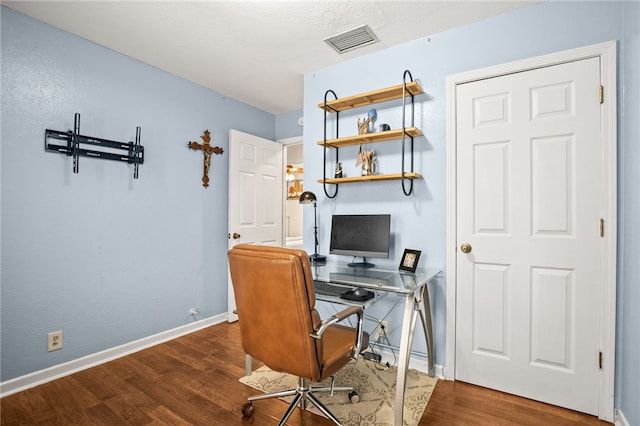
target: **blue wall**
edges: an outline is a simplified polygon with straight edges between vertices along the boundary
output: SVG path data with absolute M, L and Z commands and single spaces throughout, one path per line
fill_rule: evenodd
M 624 2 L 620 25 L 621 37 L 619 63 L 619 101 L 618 145 L 619 167 L 618 174 L 619 220 L 618 243 L 618 302 L 617 357 L 616 394 L 617 404 L 623 411 L 630 425 L 640 425 L 640 179 L 640 2 Z
M 198 307 L 205 317 L 226 312 L 227 154 L 212 158 L 211 185 L 207 190 L 200 185 L 202 157 L 184 146 L 208 128 L 213 133 L 213 143 L 227 149 L 229 127 L 271 139 L 300 135 L 294 127 L 300 112 L 275 117 L 2 7 L 1 202 L 1 303 L 2 381 L 185 324 L 189 307 Z M 394 218 L 394 245 L 389 265 L 395 267 L 405 246 L 423 250 L 421 265 L 444 268 L 446 236 L 445 145 L 445 77 L 450 74 L 610 40 L 619 41 L 619 224 L 616 401 L 631 425 L 640 425 L 640 290 L 640 173 L 640 120 L 640 2 L 554 2 L 533 6 L 305 75 L 305 187 L 319 195 L 321 251 L 326 254 L 328 246 L 328 219 L 333 212 L 390 212 Z M 327 200 L 315 178 L 322 177 L 321 150 L 315 142 L 322 139 L 322 112 L 316 106 L 328 88 L 343 96 L 400 83 L 403 69 L 410 69 L 426 90 L 418 105 L 416 125 L 427 135 L 417 141 L 416 167 L 426 178 L 416 183 L 414 196 L 403 196 L 398 182 L 341 186 L 337 200 Z M 44 128 L 63 130 L 73 127 L 73 113 L 82 113 L 82 134 L 125 141 L 132 140 L 139 125 L 147 155 L 138 180 L 133 180 L 131 168 L 124 164 L 81 158 L 79 175 L 72 174 L 69 158 L 43 151 Z M 437 351 L 436 362 L 444 364 L 446 284 L 444 278 L 433 286 Z M 381 172 L 399 168 L 399 156 L 394 147 L 378 144 Z M 64 329 L 65 350 L 46 353 L 46 333 Z M 378 122 L 399 123 L 398 105 L 379 111 Z M 306 249 L 312 248 L 312 209 L 305 209 Z M 347 175 L 356 173 L 352 153 L 340 150 Z M 346 126 L 355 126 L 355 116 L 346 116 Z M 354 112 L 362 117 L 367 109 Z M 417 348 L 425 347 L 418 337 Z
M 302 127 L 298 123 L 298 119 L 303 116 L 302 110 L 300 110 L 278 115 L 277 114 L 275 123 L 276 129 L 276 138 L 277 140 L 289 138 L 298 136 L 302 136 Z
M 276 134 L 274 116 L 2 7 L 2 106 L 2 229 L 1 348 L 3 381 L 189 323 L 188 309 L 197 306 L 203 318 L 227 312 L 227 232 L 228 130 L 232 128 L 274 140 Z M 136 126 L 140 126 L 146 156 L 137 180 L 133 180 L 131 166 L 121 163 L 80 157 L 80 174 L 73 174 L 69 157 L 45 152 L 43 139 L 46 128 L 64 131 L 72 127 L 75 112 L 81 113 L 81 134 L 127 142 L 134 139 Z M 202 153 L 187 149 L 187 141 L 198 141 L 206 128 L 212 132 L 212 144 L 224 147 L 225 154 L 212 156 L 209 189 L 202 188 Z M 48 331 L 64 330 L 64 350 L 48 353 L 46 344 Z
M 326 254 L 328 250 L 330 216 L 334 213 L 392 213 L 393 250 L 387 264 L 396 268 L 404 248 L 422 249 L 421 265 L 445 269 L 446 209 L 445 165 L 446 161 L 446 76 L 456 73 L 612 40 L 619 41 L 618 95 L 619 129 L 619 239 L 616 397 L 616 406 L 622 409 L 631 425 L 640 425 L 640 330 L 638 317 L 640 256 L 639 237 L 640 198 L 638 117 L 640 66 L 638 45 L 640 14 L 637 2 L 551 2 L 528 7 L 474 24 L 442 33 L 306 74 L 304 103 L 305 189 L 315 192 L 319 198 L 318 208 L 321 252 Z M 341 185 L 336 199 L 328 199 L 316 179 L 322 177 L 322 148 L 315 143 L 323 138 L 323 112 L 317 106 L 329 88 L 341 97 L 401 83 L 403 69 L 409 69 L 427 92 L 417 98 L 416 124 L 426 135 L 417 139 L 416 170 L 424 174 L 424 179 L 416 182 L 414 195 L 407 197 L 403 195 L 399 182 L 367 183 Z M 435 319 L 436 364 L 445 364 L 445 305 L 446 283 L 444 277 L 431 288 Z M 400 161 L 398 144 L 387 143 L 370 146 L 379 153 L 380 172 L 398 172 Z M 377 124 L 386 122 L 398 128 L 400 121 L 400 102 L 379 105 Z M 356 116 L 366 116 L 369 107 L 341 114 L 341 136 L 356 133 Z M 342 148 L 339 154 L 348 177 L 359 174 L 354 163 L 357 147 Z M 305 210 L 305 244 L 308 251 L 313 249 L 313 210 Z M 418 336 L 414 346 L 424 349 L 424 339 Z

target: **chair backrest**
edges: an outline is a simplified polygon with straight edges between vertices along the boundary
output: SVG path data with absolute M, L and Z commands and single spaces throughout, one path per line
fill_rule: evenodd
M 317 328 L 322 320 L 315 308 L 315 296 L 309 259 L 306 251 L 279 247 L 240 244 L 228 252 L 231 277 L 234 290 L 241 333 L 242 346 L 246 353 L 261 361 L 273 370 L 288 373 L 315 381 L 320 378 L 322 367 L 322 340 L 315 339 L 310 336 Z

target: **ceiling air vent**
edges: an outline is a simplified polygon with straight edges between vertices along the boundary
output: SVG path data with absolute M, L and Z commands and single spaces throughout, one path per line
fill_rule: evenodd
M 336 51 L 341 54 L 354 49 L 378 42 L 379 41 L 377 37 L 367 25 L 358 27 L 328 38 L 324 40 L 327 43 Z

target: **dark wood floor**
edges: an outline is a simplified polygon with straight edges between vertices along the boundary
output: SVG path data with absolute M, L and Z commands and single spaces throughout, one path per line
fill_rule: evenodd
M 254 417 L 243 420 L 239 410 L 246 397 L 257 392 L 237 381 L 244 375 L 244 355 L 241 349 L 237 323 L 217 325 L 142 351 L 2 399 L 0 413 L 2 425 L 143 425 L 151 424 L 192 425 L 275 425 L 286 408 L 286 403 L 273 399 L 257 402 Z M 437 385 L 419 425 L 607 425 L 593 417 L 459 382 L 441 381 Z M 287 424 L 310 426 L 333 424 L 328 420 L 297 409 Z

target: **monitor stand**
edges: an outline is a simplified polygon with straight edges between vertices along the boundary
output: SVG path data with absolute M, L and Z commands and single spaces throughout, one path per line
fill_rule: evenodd
M 367 262 L 366 257 L 362 257 L 362 262 L 353 262 L 348 264 L 349 267 L 358 268 L 371 268 L 375 267 L 375 264 Z

